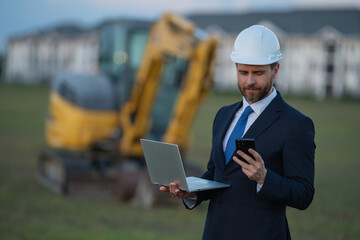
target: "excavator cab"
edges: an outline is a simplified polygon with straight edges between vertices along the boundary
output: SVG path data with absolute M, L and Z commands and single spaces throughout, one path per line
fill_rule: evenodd
M 115 138 L 120 138 L 117 133 L 119 128 L 119 112 L 123 104 L 128 101 L 135 79 L 136 72 L 139 67 L 147 43 L 149 30 L 154 22 L 129 19 L 105 21 L 99 28 L 99 35 L 100 39 L 98 64 L 99 74 L 60 73 L 52 82 L 49 105 L 49 113 L 46 120 L 45 133 L 49 148 L 41 151 L 38 164 L 38 180 L 46 187 L 57 193 L 66 195 L 85 194 L 93 194 L 102 195 L 107 194 L 111 191 L 109 182 L 113 182 L 113 176 L 109 176 L 107 164 L 113 161 L 117 147 Z M 104 140 L 107 144 L 102 151 L 108 156 L 99 155 L 97 150 L 99 145 L 103 147 Z
M 128 100 L 135 78 L 136 72 L 141 62 L 148 38 L 149 29 L 154 22 L 149 21 L 145 21 L 125 19 L 108 21 L 101 26 L 100 35 L 99 66 L 100 72 L 106 75 L 108 79 L 112 82 L 113 88 L 117 90 L 116 96 L 118 97 L 118 109 L 120 109 L 121 105 Z

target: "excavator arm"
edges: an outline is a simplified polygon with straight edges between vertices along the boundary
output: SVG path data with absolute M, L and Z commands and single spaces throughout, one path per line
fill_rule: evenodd
M 175 108 L 173 118 L 163 138 L 163 142 L 176 142 L 182 149 L 186 149 L 190 145 L 189 134 L 190 127 L 200 103 L 206 96 L 212 86 L 213 78 L 213 65 L 215 57 L 215 53 L 217 42 L 214 38 L 209 38 L 200 42 L 199 42 L 194 51 L 188 73 L 186 76 L 185 83 L 183 87 L 182 93 L 179 97 Z
M 213 72 L 212 72 L 215 56 L 215 51 L 217 43 L 216 39 L 207 36 L 207 34 L 197 28 L 190 22 L 176 15 L 170 14 L 164 14 L 162 18 L 154 24 L 149 33 L 148 42 L 143 59 L 138 71 L 132 93 L 129 100 L 123 107 L 120 112 L 120 126 L 122 130 L 122 135 L 119 147 L 122 155 L 131 156 L 142 156 L 142 151 L 139 139 L 149 136 L 153 122 L 160 119 L 152 119 L 151 114 L 161 84 L 166 84 L 166 81 L 161 82 L 167 62 L 180 60 L 186 63 L 186 70 L 180 76 L 179 88 L 170 119 L 160 140 L 179 144 L 181 149 L 185 149 L 188 145 L 188 138 L 190 126 L 200 102 L 205 96 L 211 87 L 212 83 Z M 162 104 L 158 100 L 155 104 Z

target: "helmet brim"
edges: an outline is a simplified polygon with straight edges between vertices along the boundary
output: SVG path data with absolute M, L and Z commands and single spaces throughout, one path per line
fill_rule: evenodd
M 234 55 L 236 54 L 231 54 L 231 60 L 236 63 L 250 65 L 268 65 L 279 61 L 283 59 L 282 58 L 281 53 L 279 54 L 275 55 L 277 56 L 269 57 L 268 59 L 253 57 L 249 57 L 243 58 L 235 56 Z

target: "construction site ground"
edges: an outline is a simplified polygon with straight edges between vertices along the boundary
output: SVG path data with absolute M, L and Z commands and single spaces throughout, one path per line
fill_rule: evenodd
M 36 178 L 37 159 L 39 151 L 46 146 L 44 138 L 44 120 L 47 114 L 49 88 L 45 86 L 30 87 L 26 86 L 0 84 L 0 239 L 34 239 L 38 240 L 83 239 L 94 240 L 131 239 L 201 239 L 202 231 L 206 215 L 207 203 L 192 211 L 185 210 L 181 205 L 162 205 L 146 209 L 136 207 L 130 202 L 122 202 L 109 198 L 63 197 L 52 192 L 40 185 Z M 359 239 L 360 231 L 358 227 L 360 223 L 360 193 L 358 185 L 360 178 L 358 171 L 360 167 L 360 102 L 347 100 L 337 101 L 333 100 L 319 101 L 284 97 L 292 104 L 314 120 L 316 131 L 316 154 L 315 197 L 313 203 L 307 211 L 300 211 L 288 208 L 288 219 L 293 239 Z M 210 149 L 212 120 L 219 107 L 241 99 L 239 95 L 235 93 L 212 93 L 200 109 L 192 128 L 193 132 L 192 147 L 189 153 L 188 159 L 205 171 Z

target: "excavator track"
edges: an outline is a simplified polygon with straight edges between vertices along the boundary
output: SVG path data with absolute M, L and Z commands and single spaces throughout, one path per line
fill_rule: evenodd
M 115 170 L 117 166 L 111 162 L 103 162 L 99 168 L 99 162 L 95 162 L 80 156 L 76 156 L 51 150 L 45 150 L 40 153 L 38 165 L 38 179 L 40 183 L 49 189 L 58 194 L 70 196 L 74 196 L 79 195 L 84 196 L 100 196 L 104 197 L 111 196 L 112 188 L 115 178 Z

